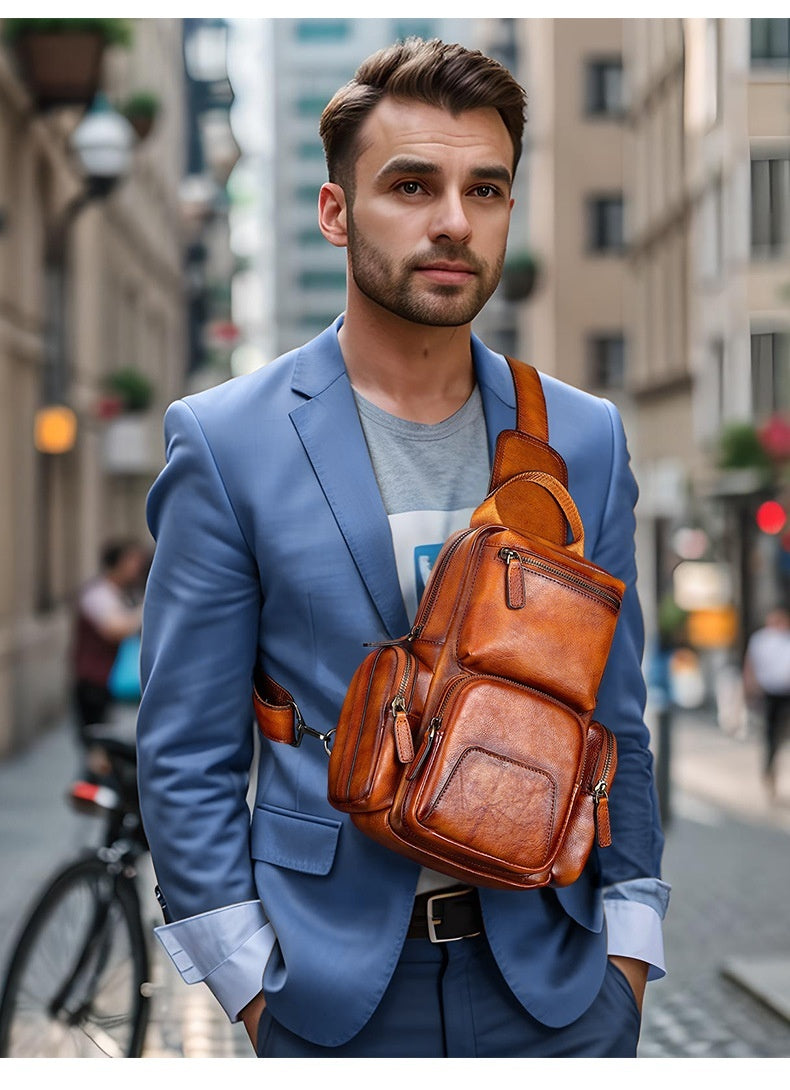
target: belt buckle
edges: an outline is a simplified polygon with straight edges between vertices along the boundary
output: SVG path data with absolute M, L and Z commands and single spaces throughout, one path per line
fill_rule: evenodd
M 427 915 L 427 926 L 429 941 L 435 944 L 451 942 L 480 935 L 480 931 L 471 932 L 467 934 L 445 938 L 438 936 L 436 932 L 436 925 L 442 921 L 433 918 L 433 906 L 436 901 L 456 898 L 472 892 L 471 888 L 465 888 L 460 890 L 454 890 L 450 892 L 434 894 L 428 898 L 426 903 Z

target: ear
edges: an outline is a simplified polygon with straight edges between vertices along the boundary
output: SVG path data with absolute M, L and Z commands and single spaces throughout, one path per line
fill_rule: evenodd
M 327 182 L 322 185 L 319 195 L 318 209 L 320 230 L 326 239 L 334 246 L 343 247 L 347 246 L 347 210 L 345 193 L 342 187 L 336 183 Z

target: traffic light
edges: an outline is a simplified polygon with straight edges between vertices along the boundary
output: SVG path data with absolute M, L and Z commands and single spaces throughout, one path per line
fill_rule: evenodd
M 779 534 L 784 528 L 787 522 L 787 514 L 783 506 L 775 500 L 770 500 L 762 503 L 758 508 L 755 516 L 758 528 L 764 533 L 774 535 Z

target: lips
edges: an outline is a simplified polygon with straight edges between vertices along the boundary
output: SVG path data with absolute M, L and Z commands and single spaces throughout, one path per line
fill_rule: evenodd
M 419 271 L 459 272 L 472 275 L 476 272 L 471 266 L 462 263 L 442 261 L 435 261 L 418 266 Z
M 475 270 L 467 264 L 457 262 L 437 261 L 417 266 L 416 271 L 436 283 L 448 285 L 458 285 L 466 283 L 477 275 Z

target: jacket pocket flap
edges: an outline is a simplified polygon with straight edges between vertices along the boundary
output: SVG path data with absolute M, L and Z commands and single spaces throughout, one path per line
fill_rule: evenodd
M 251 833 L 251 854 L 254 859 L 309 874 L 324 875 L 329 873 L 334 860 L 341 821 L 283 809 L 266 804 L 255 808 Z

